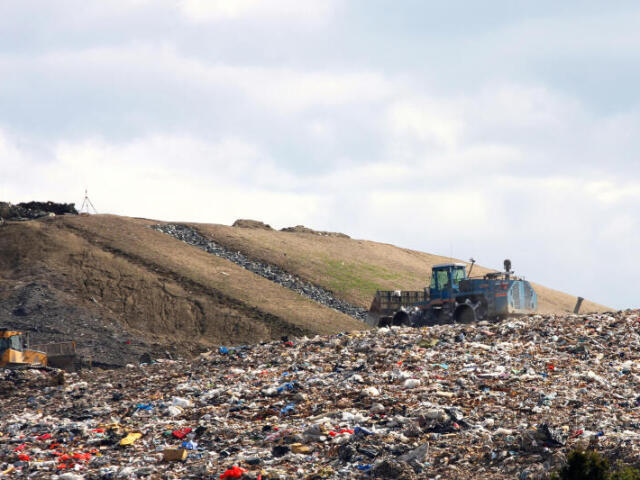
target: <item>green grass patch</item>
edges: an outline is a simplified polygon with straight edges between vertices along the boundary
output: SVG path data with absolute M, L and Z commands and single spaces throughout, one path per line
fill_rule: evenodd
M 361 263 L 353 263 L 332 259 L 325 259 L 326 268 L 325 273 L 328 278 L 328 285 L 330 289 L 336 293 L 343 293 L 357 291 L 365 295 L 369 295 L 373 296 L 377 290 L 384 289 L 382 282 L 392 282 L 399 285 L 402 281 L 403 275 L 378 266 Z
M 577 449 L 570 452 L 567 458 L 567 464 L 558 471 L 552 474 L 551 480 L 640 480 L 640 470 L 631 466 L 623 466 L 613 469 L 608 460 L 599 453 L 592 450 L 581 450 Z

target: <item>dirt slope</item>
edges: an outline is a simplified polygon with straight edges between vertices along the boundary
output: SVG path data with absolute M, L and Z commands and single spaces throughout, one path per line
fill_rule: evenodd
M 118 341 L 143 342 L 145 347 L 156 344 L 160 349 L 171 345 L 184 353 L 221 344 L 238 344 L 277 338 L 284 335 L 311 335 L 363 328 L 362 324 L 345 315 L 317 304 L 251 273 L 229 262 L 186 245 L 148 227 L 152 222 L 121 217 L 100 215 L 58 217 L 29 222 L 9 223 L 0 229 L 0 324 L 35 326 L 34 315 L 44 321 L 51 316 L 51 304 L 68 306 L 67 311 L 59 314 L 60 323 L 48 326 L 59 334 L 64 330 L 78 342 L 84 343 L 78 334 L 92 335 L 85 325 L 89 318 L 99 318 L 123 327 L 114 331 Z M 48 292 L 35 305 L 21 311 L 21 297 L 34 283 Z M 36 343 L 43 333 L 33 330 Z
M 27 222 L 9 222 L 0 228 L 0 324 L 29 331 L 34 343 L 74 339 L 85 359 L 101 365 L 119 365 L 136 361 L 143 352 L 155 356 L 186 356 L 197 351 L 222 345 L 250 343 L 292 335 L 296 336 L 332 333 L 365 328 L 364 324 L 348 316 L 314 302 L 232 263 L 149 228 L 155 221 L 107 215 L 49 217 Z M 191 226 L 212 240 L 262 261 L 277 265 L 287 271 L 333 292 L 337 297 L 362 307 L 368 307 L 376 289 L 422 289 L 432 265 L 449 259 L 375 242 L 307 233 L 198 224 Z M 564 312 L 573 309 L 575 297 L 536 285 L 542 312 Z M 601 311 L 607 308 L 586 301 L 582 311 Z
M 275 264 L 310 281 L 333 291 L 338 296 L 361 307 L 369 307 L 376 289 L 389 290 L 395 289 L 416 290 L 424 289 L 430 269 L 434 264 L 449 262 L 448 258 L 366 240 L 357 240 L 335 236 L 324 236 L 307 233 L 282 232 L 273 230 L 230 227 L 225 225 L 191 224 L 196 229 L 213 240 L 230 248 L 237 249 L 266 262 Z M 572 312 L 576 302 L 576 297 L 533 283 L 538 296 L 540 311 L 544 313 Z M 585 300 L 581 312 L 611 310 L 605 306 Z M 493 270 L 475 265 L 473 275 L 486 273 Z

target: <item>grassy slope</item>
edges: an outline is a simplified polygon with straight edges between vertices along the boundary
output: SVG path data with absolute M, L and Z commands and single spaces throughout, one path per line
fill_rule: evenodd
M 203 344 L 238 343 L 263 340 L 289 334 L 327 333 L 362 328 L 362 324 L 347 316 L 317 304 L 251 273 L 229 262 L 177 241 L 166 235 L 147 228 L 153 222 L 107 215 L 85 217 L 57 217 L 35 222 L 13 223 L 1 228 L 0 243 L 0 298 L 15 281 L 45 281 L 60 291 L 72 294 L 77 302 L 101 307 L 103 313 L 117 319 L 127 328 L 168 341 L 190 342 Z
M 211 239 L 229 247 L 243 251 L 254 257 L 277 265 L 308 280 L 331 290 L 338 296 L 357 305 L 368 308 L 377 289 L 388 290 L 394 289 L 419 290 L 425 287 L 427 275 L 433 265 L 450 261 L 448 258 L 370 241 L 296 233 L 240 228 L 211 224 L 191 224 Z M 576 297 L 533 283 L 539 299 L 540 312 L 565 312 L 572 311 L 576 301 Z M 609 308 L 586 300 L 581 311 L 603 311 Z M 486 273 L 491 270 L 476 266 L 473 275 Z

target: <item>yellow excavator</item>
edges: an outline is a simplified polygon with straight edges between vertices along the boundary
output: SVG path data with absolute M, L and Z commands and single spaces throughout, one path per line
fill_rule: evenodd
M 75 342 L 67 342 L 37 345 L 29 348 L 28 337 L 22 332 L 0 328 L 0 368 L 16 368 L 41 367 L 54 366 L 60 368 L 66 368 L 72 364 L 76 354 L 76 346 Z

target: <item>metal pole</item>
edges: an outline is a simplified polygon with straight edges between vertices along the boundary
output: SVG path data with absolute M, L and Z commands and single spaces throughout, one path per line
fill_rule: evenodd
M 583 297 L 578 297 L 577 300 L 573 313 L 576 314 L 578 314 L 581 307 L 582 303 L 584 299 Z

